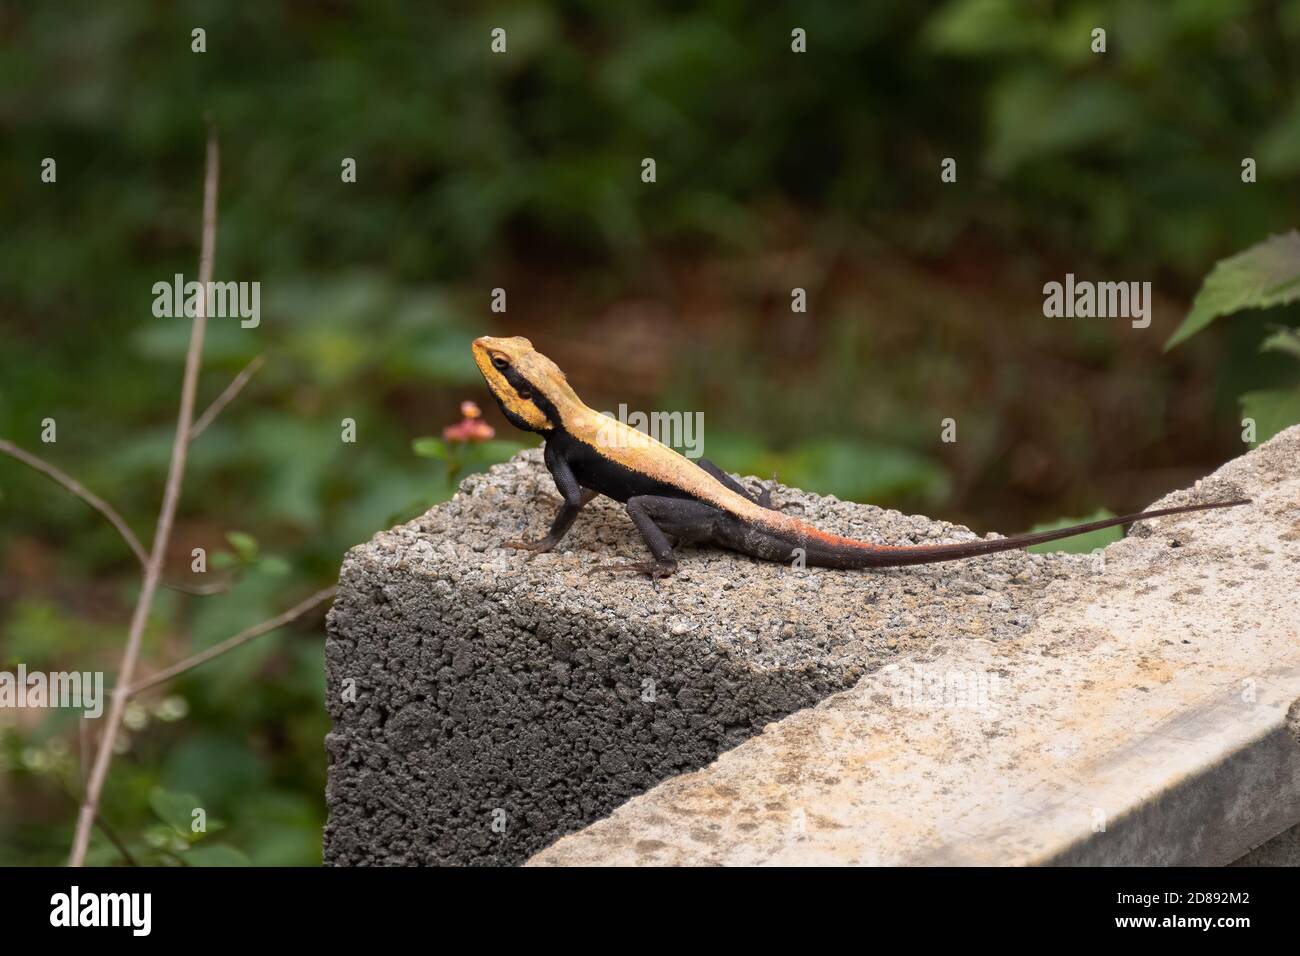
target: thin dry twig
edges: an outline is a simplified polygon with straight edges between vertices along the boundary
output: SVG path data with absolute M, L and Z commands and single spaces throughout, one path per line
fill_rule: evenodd
M 0 439 L 0 450 L 48 476 L 103 515 L 116 529 L 143 565 L 147 565 L 148 555 L 140 541 L 118 512 L 100 497 L 57 467 L 4 439 Z
M 210 127 L 207 141 L 202 233 L 198 281 L 203 292 L 192 326 L 182 383 L 177 428 L 159 517 L 140 592 L 131 621 L 126 645 L 116 679 L 117 686 L 129 687 L 135 670 L 145 627 L 161 577 L 163 560 L 167 550 L 183 481 L 209 304 L 208 295 L 212 275 L 216 241 L 219 153 L 215 130 Z M 92 770 L 82 801 L 68 864 L 76 868 L 83 864 L 129 695 L 114 693 Z
M 321 590 L 293 607 L 272 618 L 246 629 L 214 646 L 181 661 L 127 688 L 125 696 L 130 697 L 170 680 L 176 676 L 297 619 L 308 611 L 334 596 L 337 590 L 336 585 Z
M 190 431 L 190 441 L 196 440 L 217 416 L 238 394 L 251 377 L 256 373 L 265 362 L 265 357 L 260 355 L 252 359 L 219 396 L 215 399 L 195 422 Z
M 133 867 L 139 867 L 139 863 L 129 850 L 125 843 L 98 813 L 96 819 L 96 824 L 106 837 L 114 846 L 129 865 Z
M 118 851 L 128 865 L 135 867 L 140 865 L 125 843 L 103 817 L 102 814 L 97 814 L 95 824 Z M 78 805 L 78 798 L 66 784 L 62 786 L 61 791 L 73 806 Z
M 231 580 L 223 580 L 201 585 L 190 584 L 173 581 L 162 581 L 161 586 L 184 593 L 201 596 L 208 596 L 227 592 L 232 584 Z
M 50 477 L 77 497 L 89 504 L 109 520 L 135 555 L 143 570 L 148 566 L 149 556 L 143 546 L 122 517 L 114 508 L 79 482 L 54 465 L 4 439 L 0 439 L 0 451 L 9 455 Z M 223 592 L 229 589 L 230 581 L 221 581 L 210 584 L 200 585 L 163 581 L 162 586 L 175 590 L 196 595 L 209 595 Z

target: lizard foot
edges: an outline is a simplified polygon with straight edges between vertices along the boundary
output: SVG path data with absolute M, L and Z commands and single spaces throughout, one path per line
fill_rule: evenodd
M 549 551 L 558 543 L 545 537 L 537 540 L 515 540 L 502 542 L 501 547 L 506 548 L 528 551 L 534 553 L 544 553 Z
M 652 580 L 669 577 L 677 571 L 677 561 L 649 561 L 599 565 L 595 570 L 601 570 L 617 573 L 647 574 Z
M 755 499 L 757 504 L 764 508 L 770 509 L 774 509 L 772 502 L 772 484 L 762 485 Z M 774 473 L 772 481 L 774 484 L 777 480 L 777 477 Z

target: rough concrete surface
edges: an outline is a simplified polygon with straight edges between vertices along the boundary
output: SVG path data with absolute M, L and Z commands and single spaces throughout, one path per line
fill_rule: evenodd
M 1300 866 L 1300 823 L 1262 844 L 1232 863 L 1231 866 L 1263 866 L 1274 867 L 1278 866 L 1295 867 Z
M 1246 854 L 1232 863 L 1233 866 L 1300 866 L 1300 824 L 1298 824 L 1253 848 Z M 1292 705 L 1287 714 L 1287 728 L 1293 741 L 1300 747 L 1300 697 Z
M 825 595 L 872 594 L 873 600 L 828 620 L 830 635 L 852 630 L 866 676 L 850 689 L 775 723 L 700 771 L 675 777 L 533 857 L 535 864 L 928 864 L 1229 863 L 1300 820 L 1300 429 L 1296 426 L 1161 505 L 1245 494 L 1255 502 L 1242 508 L 1146 521 L 1097 560 L 1017 558 L 1022 564 L 977 560 L 885 575 L 834 572 L 809 579 L 779 568 L 762 577 L 766 615 L 805 613 L 784 648 L 795 658 L 810 653 L 804 639 Z M 828 509 L 857 532 L 891 541 L 911 519 L 836 504 Z M 1271 847 L 1286 855 L 1285 834 L 1241 862 L 1266 862 Z M 892 614 L 913 615 L 907 625 L 889 630 Z
M 931 659 L 951 647 L 1007 648 L 1009 668 L 1051 589 L 1094 574 L 1089 556 L 1003 554 L 966 562 L 869 572 L 789 568 L 715 550 L 683 548 L 678 575 L 660 582 L 599 571 L 599 564 L 646 557 L 640 538 L 620 505 L 603 498 L 590 504 L 556 552 L 532 557 L 499 547 L 500 541 L 543 534 L 555 510 L 554 488 L 536 449 L 465 481 L 453 500 L 348 552 L 327 627 L 327 704 L 332 720 L 324 854 L 327 864 L 516 863 L 664 780 L 701 767 L 779 718 L 824 699 L 894 660 Z M 962 540 L 975 537 L 963 527 L 776 487 L 776 504 L 828 530 L 889 544 Z M 1207 533 L 1197 517 L 1171 524 L 1190 544 Z M 713 839 L 704 820 L 697 839 Z

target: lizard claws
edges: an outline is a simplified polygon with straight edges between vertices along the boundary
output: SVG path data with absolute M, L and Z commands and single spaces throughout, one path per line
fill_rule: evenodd
M 556 542 L 545 538 L 535 540 L 531 541 L 522 539 L 502 542 L 501 547 L 531 552 L 535 554 L 548 552 L 553 548 Z
M 633 562 L 598 565 L 594 570 L 600 570 L 616 573 L 646 574 L 653 580 L 670 577 L 677 569 L 677 561 L 644 561 L 642 562 Z

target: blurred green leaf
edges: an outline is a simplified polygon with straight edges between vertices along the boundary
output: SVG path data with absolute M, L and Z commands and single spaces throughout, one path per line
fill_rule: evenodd
M 1255 151 L 1261 174 L 1283 177 L 1291 177 L 1300 172 L 1300 97 L 1267 129 L 1260 139 Z
M 1261 343 L 1260 350 L 1264 352 L 1276 352 L 1289 355 L 1296 358 L 1300 358 L 1300 330 L 1287 328 L 1277 328 Z
M 1171 349 L 1206 327 L 1217 318 L 1249 308 L 1263 308 L 1300 300 L 1300 232 L 1293 230 L 1287 234 L 1273 236 L 1233 256 L 1219 261 L 1206 278 L 1187 316 L 1165 345 L 1165 351 Z
M 263 760 L 248 746 L 247 741 L 225 735 L 218 724 L 210 729 L 194 728 L 166 754 L 161 783 L 165 788 L 205 793 L 213 806 L 220 806 L 237 800 L 264 782 L 269 772 Z
M 319 860 L 321 853 L 322 804 L 305 799 L 301 794 L 278 790 L 263 790 L 249 796 L 247 810 L 247 844 L 253 863 L 259 866 L 278 866 L 298 864 L 305 860 Z
M 1253 419 L 1256 425 L 1254 446 L 1265 441 L 1292 425 L 1300 424 L 1300 389 L 1249 391 L 1241 396 L 1240 401 L 1243 418 Z
M 968 55 L 1003 54 L 1038 47 L 1046 37 L 1044 26 L 1027 13 L 1024 4 L 1009 0 L 952 0 L 932 16 L 925 29 L 925 39 L 928 46 L 938 52 Z
M 447 445 L 442 439 L 433 437 L 422 437 L 412 440 L 412 449 L 416 456 L 443 460 L 447 458 Z
M 988 165 L 998 175 L 1008 175 L 1027 162 L 1102 144 L 1110 145 L 1139 124 L 1138 109 L 1131 94 L 1113 80 L 1099 76 L 1066 81 L 1044 70 L 1028 69 L 1008 76 L 993 91 L 991 110 L 992 137 L 987 152 Z
M 278 556 L 267 556 L 262 558 L 257 562 L 259 570 L 269 575 L 277 577 L 284 577 L 290 574 L 292 570 L 292 565 L 282 557 Z
M 241 562 L 240 558 L 236 555 L 225 550 L 213 552 L 209 558 L 209 565 L 212 570 L 227 570 L 239 566 Z
M 113 622 L 100 622 L 78 614 L 63 603 L 34 596 L 15 600 L 4 621 L 3 639 L 0 643 L 0 667 L 22 661 L 35 668 L 37 662 L 51 669 L 53 664 L 67 657 L 82 657 L 106 646 L 113 646 L 122 640 L 121 626 Z
M 224 824 L 210 816 L 197 796 L 191 793 L 170 791 L 156 786 L 149 795 L 150 806 L 161 820 L 169 825 L 187 841 L 194 841 L 202 838 L 207 833 L 223 828 Z M 206 831 L 194 832 L 193 827 L 195 809 L 203 809 Z
M 183 857 L 184 861 L 193 866 L 212 867 L 244 867 L 252 865 L 252 861 L 240 851 L 228 845 L 222 844 L 207 844 L 191 848 L 184 853 Z
M 240 531 L 228 531 L 225 538 L 234 548 L 239 559 L 244 562 L 251 562 L 257 557 L 258 547 L 256 539 L 251 535 Z

